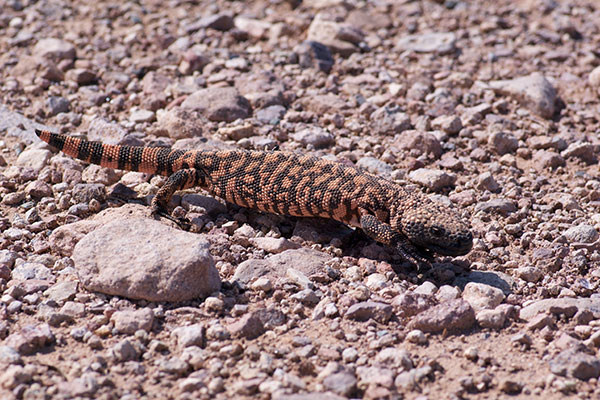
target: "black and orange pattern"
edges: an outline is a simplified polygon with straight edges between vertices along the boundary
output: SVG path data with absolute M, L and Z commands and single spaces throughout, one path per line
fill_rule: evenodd
M 159 147 L 142 147 L 102 144 L 73 137 L 36 130 L 36 134 L 44 141 L 73 157 L 106 167 L 170 176 L 152 201 L 153 213 L 165 212 L 168 201 L 176 190 L 198 186 L 227 201 L 244 207 L 285 215 L 331 218 L 362 229 L 375 240 L 398 249 L 403 256 L 417 263 L 424 260 L 420 253 L 434 252 L 445 255 L 465 255 L 472 248 L 472 235 L 468 224 L 452 209 L 432 201 L 422 193 L 410 191 L 395 183 L 342 164 L 310 156 L 287 152 L 231 150 L 207 151 L 185 151 Z

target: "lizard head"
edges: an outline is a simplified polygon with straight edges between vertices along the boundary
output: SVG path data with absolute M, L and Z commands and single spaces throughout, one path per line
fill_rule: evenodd
M 410 202 L 403 202 L 396 210 L 396 218 L 392 218 L 392 227 L 406 236 L 413 245 L 443 255 L 454 256 L 465 255 L 471 250 L 473 243 L 473 237 L 468 223 L 452 208 L 439 202 L 435 202 L 425 196 L 419 196 Z

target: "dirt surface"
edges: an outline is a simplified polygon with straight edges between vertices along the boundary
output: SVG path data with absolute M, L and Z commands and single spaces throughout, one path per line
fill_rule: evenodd
M 600 5 L 595 1 L 390 1 L 301 0 L 187 2 L 183 1 L 110 2 L 13 0 L 0 7 L 0 398 L 201 399 L 259 398 L 264 399 L 397 399 L 600 398 L 600 294 L 600 173 L 598 165 L 600 122 Z M 183 233 L 169 221 L 151 220 L 147 204 L 165 178 L 104 169 L 67 158 L 35 138 L 34 127 L 120 144 L 203 148 L 283 149 L 322 156 L 359 167 L 452 204 L 472 222 L 474 249 L 465 257 L 436 259 L 430 271 L 417 272 L 396 253 L 337 223 L 263 214 L 213 200 L 200 191 L 187 191 L 173 198 L 174 215 L 192 220 L 191 233 Z

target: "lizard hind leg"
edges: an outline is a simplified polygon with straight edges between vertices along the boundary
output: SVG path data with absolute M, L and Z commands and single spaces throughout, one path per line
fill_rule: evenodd
M 175 191 L 197 186 L 200 179 L 203 173 L 197 169 L 192 168 L 188 169 L 181 169 L 170 175 L 163 186 L 158 191 L 152 200 L 151 205 L 151 214 L 154 216 L 160 216 L 168 219 L 176 223 L 183 228 L 189 224 L 189 222 L 185 222 L 170 215 L 167 209 L 170 200 Z

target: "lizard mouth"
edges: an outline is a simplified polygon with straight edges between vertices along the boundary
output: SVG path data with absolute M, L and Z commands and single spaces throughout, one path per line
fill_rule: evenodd
M 437 243 L 433 244 L 429 244 L 425 247 L 430 251 L 441 255 L 450 256 L 460 256 L 468 254 L 471 250 L 473 245 L 472 239 L 457 242 L 444 246 Z

